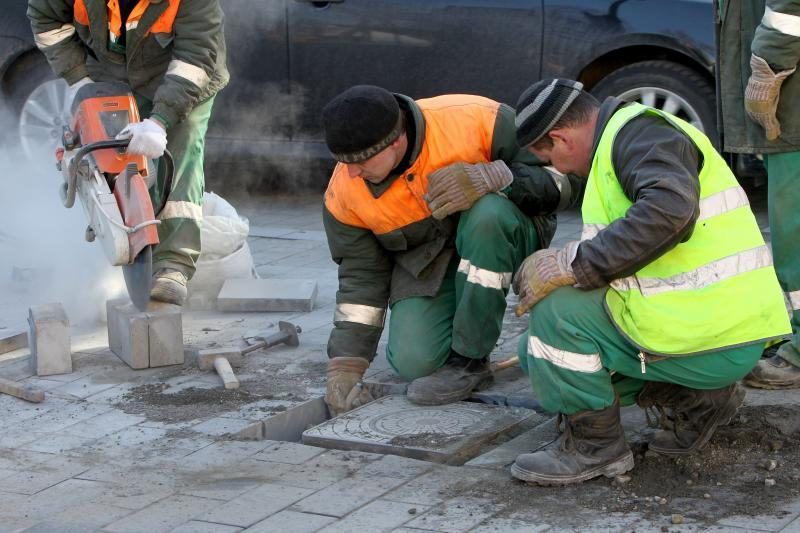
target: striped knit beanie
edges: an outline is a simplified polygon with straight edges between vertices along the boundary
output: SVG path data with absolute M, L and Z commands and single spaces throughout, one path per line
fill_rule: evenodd
M 538 82 L 529 87 L 520 97 L 516 105 L 517 112 L 515 121 L 517 142 L 521 148 L 526 148 L 536 142 L 549 132 L 580 93 L 583 87 L 582 83 L 573 80 L 563 79 L 546 79 Z

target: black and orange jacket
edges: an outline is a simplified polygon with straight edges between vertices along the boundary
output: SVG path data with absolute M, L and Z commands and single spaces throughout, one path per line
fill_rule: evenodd
M 408 120 L 407 130 L 414 132 L 408 170 L 399 175 L 392 175 L 379 185 L 373 185 L 360 178 L 349 178 L 346 165 L 340 164 L 335 168 L 326 192 L 323 219 L 332 258 L 339 266 L 339 283 L 333 329 L 328 346 L 328 356 L 359 356 L 370 360 L 374 357 L 388 305 L 403 298 L 434 295 L 438 292 L 448 265 L 455 252 L 454 240 L 458 219 L 458 213 L 440 221 L 433 218 L 424 197 L 427 190 L 429 173 L 455 162 L 475 163 L 504 160 L 514 175 L 514 182 L 504 193 L 526 214 L 532 217 L 545 247 L 555 231 L 555 211 L 576 200 L 580 186 L 565 186 L 561 190 L 575 190 L 574 197 L 564 199 L 555 178 L 530 154 L 515 143 L 514 109 L 486 98 L 467 95 L 449 95 L 415 101 L 401 95 L 395 95 Z
M 187 116 L 194 106 L 214 95 L 227 84 L 229 77 L 226 65 L 225 44 L 223 32 L 223 14 L 218 0 L 139 0 L 128 17 L 123 29 L 118 0 L 29 0 L 28 13 L 37 46 L 44 53 L 55 73 L 71 84 L 89 75 L 95 81 L 120 81 L 129 85 L 133 91 L 153 101 L 153 113 L 168 125 L 174 125 Z M 123 31 L 126 37 L 124 47 L 120 39 Z

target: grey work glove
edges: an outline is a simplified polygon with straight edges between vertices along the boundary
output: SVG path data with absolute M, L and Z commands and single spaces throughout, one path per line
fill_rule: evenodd
M 370 402 L 374 399 L 367 389 L 363 385 L 363 376 L 370 363 L 366 359 L 358 357 L 336 357 L 329 360 L 327 370 L 327 377 L 326 394 L 324 399 L 332 416 L 338 416 L 350 410 Z
M 483 163 L 469 164 L 461 162 L 451 164 L 435 171 L 428 176 L 428 188 L 425 197 L 434 218 L 442 219 L 456 212 L 467 210 L 481 197 L 491 192 L 499 191 L 511 184 L 513 180 L 513 175 L 504 161 L 499 160 L 489 163 Z
M 752 53 L 750 61 L 752 72 L 745 90 L 745 109 L 749 117 L 764 128 L 767 140 L 771 141 L 777 139 L 781 133 L 780 124 L 776 116 L 781 86 L 785 79 L 795 72 L 796 68 L 775 73 L 764 59 Z
M 514 291 L 520 298 L 515 311 L 516 316 L 521 316 L 528 311 L 537 303 L 559 287 L 576 285 L 576 279 L 571 264 L 577 254 L 578 241 L 571 241 L 562 249 L 545 249 L 536 251 L 525 259 L 515 275 L 512 286 Z

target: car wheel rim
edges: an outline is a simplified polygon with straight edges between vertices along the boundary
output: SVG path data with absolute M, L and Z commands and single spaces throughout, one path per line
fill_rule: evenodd
M 624 92 L 619 95 L 620 98 L 627 101 L 635 101 L 647 106 L 655 108 L 669 113 L 687 121 L 704 133 L 704 126 L 697 111 L 691 106 L 687 100 L 678 94 L 662 88 L 654 87 L 639 87 Z
M 25 102 L 20 113 L 19 129 L 20 141 L 24 152 L 28 157 L 35 158 L 41 157 L 48 153 L 52 153 L 59 142 L 62 134 L 62 129 L 69 121 L 67 97 L 67 83 L 61 79 L 46 81 L 34 89 Z

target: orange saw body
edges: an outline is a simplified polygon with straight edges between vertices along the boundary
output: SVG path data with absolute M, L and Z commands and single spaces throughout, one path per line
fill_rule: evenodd
M 147 186 L 150 171 L 146 157 L 127 153 L 126 148 L 129 140 L 116 138 L 120 131 L 129 124 L 140 120 L 135 100 L 128 87 L 117 83 L 94 83 L 81 87 L 72 104 L 72 118 L 62 137 L 63 147 L 57 150 L 58 164 L 65 181 L 62 187 L 62 199 L 66 207 L 72 207 L 76 196 L 81 197 L 81 203 L 89 219 L 86 237 L 89 242 L 99 240 L 111 265 L 122 266 L 129 295 L 134 304 L 141 310 L 146 309 L 150 293 L 152 273 L 152 248 L 159 242 L 156 215 Z

